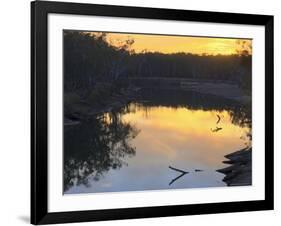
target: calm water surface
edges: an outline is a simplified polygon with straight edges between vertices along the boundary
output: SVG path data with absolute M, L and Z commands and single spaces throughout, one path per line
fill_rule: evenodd
M 92 122 L 85 123 L 65 129 L 65 154 L 64 185 L 65 193 L 115 192 L 126 191 L 192 188 L 222 186 L 227 186 L 222 180 L 224 176 L 215 170 L 225 167 L 223 163 L 225 155 L 243 148 L 247 145 L 247 135 L 249 128 L 236 123 L 232 111 L 221 108 L 217 110 L 213 108 L 207 109 L 198 107 L 192 108 L 185 106 L 174 106 L 170 103 L 166 106 L 159 104 L 132 103 L 118 112 L 105 114 Z M 176 180 L 182 174 L 168 166 L 189 172 Z M 221 130 L 216 131 L 217 127 Z

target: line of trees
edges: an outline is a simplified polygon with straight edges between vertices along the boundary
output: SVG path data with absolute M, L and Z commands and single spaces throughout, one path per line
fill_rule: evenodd
M 117 47 L 110 44 L 106 39 L 106 33 L 97 34 L 72 31 L 64 31 L 64 87 L 66 92 L 77 91 L 79 90 L 84 91 L 93 87 L 100 82 L 112 82 L 117 81 L 121 78 L 134 77 L 174 77 L 228 80 L 237 82 L 250 90 L 251 78 L 251 70 L 252 58 L 248 51 L 241 51 L 234 55 L 224 56 L 226 55 L 198 55 L 186 53 L 182 53 L 168 54 L 147 52 L 139 53 L 133 53 L 130 49 L 134 41 L 129 39 L 122 43 Z
M 238 81 L 244 76 L 250 76 L 251 56 L 244 56 L 232 55 L 228 56 L 218 55 L 215 56 L 211 55 L 197 55 L 185 53 L 166 54 L 160 53 L 143 53 L 132 55 L 130 61 L 131 61 L 127 76 L 154 77 L 174 77 L 193 78 L 214 79 Z M 250 68 L 242 67 L 241 61 L 245 61 L 245 66 Z
M 113 81 L 118 79 L 120 75 L 125 73 L 126 67 L 126 62 L 129 56 L 129 52 L 127 51 L 128 45 L 132 45 L 130 41 L 128 41 L 119 48 L 111 46 L 106 40 L 106 35 L 102 34 L 98 36 L 92 35 L 88 33 L 65 31 L 64 34 L 64 88 L 66 92 L 86 90 L 96 85 L 98 81 Z

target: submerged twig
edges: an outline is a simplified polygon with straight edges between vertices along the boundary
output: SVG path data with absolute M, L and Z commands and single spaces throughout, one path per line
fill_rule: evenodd
M 170 169 L 177 171 L 181 173 L 189 173 L 187 171 L 181 170 L 180 169 L 169 166 Z
M 211 128 L 212 133 L 213 132 L 217 132 L 223 129 L 221 127 L 217 127 L 214 129 Z
M 187 173 L 183 173 L 177 177 L 170 181 L 172 182 L 169 183 L 169 187 L 171 185 L 177 180 L 183 176 L 188 173 L 187 171 Z
M 217 115 L 218 119 L 216 123 L 217 124 L 220 122 L 221 118 L 219 115 Z
M 169 186 L 175 182 L 175 181 L 184 176 L 184 175 L 189 173 L 189 172 L 182 170 L 169 166 L 169 168 L 173 170 L 181 173 L 182 174 L 172 180 L 171 181 L 169 184 Z

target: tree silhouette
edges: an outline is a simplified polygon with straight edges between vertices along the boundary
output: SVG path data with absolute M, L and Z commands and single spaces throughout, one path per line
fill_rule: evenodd
M 98 180 L 107 172 L 111 169 L 118 169 L 127 164 L 124 157 L 131 157 L 135 155 L 135 147 L 130 146 L 130 140 L 137 136 L 139 131 L 128 123 L 125 123 L 120 120 L 108 120 L 104 118 L 99 119 L 92 119 L 86 123 L 70 127 L 65 128 L 64 139 L 64 191 L 66 191 L 74 185 L 83 185 L 88 186 L 90 180 Z M 111 117 L 115 117 L 116 113 L 112 113 Z

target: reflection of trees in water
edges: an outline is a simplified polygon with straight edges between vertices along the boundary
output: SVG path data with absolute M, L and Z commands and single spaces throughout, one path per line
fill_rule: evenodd
M 184 91 L 180 90 L 176 91 L 170 90 L 163 90 L 143 89 L 140 97 L 143 101 L 141 105 L 135 105 L 131 107 L 131 111 L 136 111 L 138 107 L 143 109 L 149 116 L 149 111 L 150 107 L 162 105 L 163 106 L 176 108 L 181 107 L 185 107 L 191 110 L 216 111 L 227 111 L 231 118 L 233 124 L 249 129 L 246 135 L 248 139 L 247 140 L 251 141 L 252 134 L 251 130 L 252 126 L 252 120 L 251 103 L 246 104 L 242 104 L 236 101 L 212 95 L 203 94 L 190 91 Z
M 191 91 L 187 91 L 179 90 L 175 91 L 173 90 L 169 90 L 143 89 L 140 96 L 140 102 L 144 101 L 144 106 L 150 107 L 151 106 L 161 106 L 177 108 L 178 107 L 185 107 L 191 110 L 207 110 L 205 111 L 214 110 L 219 111 L 228 110 L 238 105 L 238 102 L 223 98 L 212 95 L 204 94 Z
M 251 106 L 249 105 L 241 105 L 243 106 L 239 106 L 230 110 L 229 112 L 232 119 L 233 124 L 236 124 L 242 127 L 251 127 L 252 122 L 251 115 Z
M 203 94 L 190 91 L 185 91 L 179 90 L 175 91 L 171 90 L 162 90 L 144 89 L 140 96 L 140 98 L 144 101 L 142 105 L 143 107 L 160 106 L 158 105 L 175 108 L 180 107 L 185 107 L 191 110 L 216 111 L 223 111 L 225 110 L 229 112 L 232 119 L 233 123 L 238 125 L 242 127 L 248 127 L 251 123 L 251 104 L 242 104 L 236 101 L 220 97 L 213 95 Z
M 245 104 L 240 106 L 239 106 L 229 111 L 232 121 L 232 123 L 240 126 L 241 127 L 248 128 L 248 132 L 246 133 L 246 137 L 240 137 L 245 140 L 246 140 L 245 144 L 247 145 L 245 146 L 251 147 L 252 135 L 252 115 L 251 104 Z
M 128 123 L 121 120 L 123 114 L 135 112 L 140 108 L 145 109 L 148 115 L 150 107 L 157 106 L 163 106 L 176 108 L 179 107 L 185 107 L 190 110 L 219 111 L 228 111 L 231 117 L 232 123 L 249 129 L 247 136 L 251 141 L 251 105 L 242 105 L 237 102 L 209 95 L 187 92 L 175 91 L 163 92 L 158 90 L 143 93 L 137 103 L 141 101 L 141 104 L 129 104 L 115 111 L 104 115 L 104 117 L 93 119 L 75 126 L 65 127 L 64 138 L 64 192 L 73 186 L 82 184 L 88 186 L 90 180 L 99 180 L 105 173 L 111 169 L 117 169 L 127 164 L 124 159 L 128 156 L 135 156 L 136 149 L 129 144 L 130 140 L 135 138 L 139 131 L 135 127 Z M 217 119 L 216 117 L 213 122 L 216 123 Z
M 129 157 L 135 155 L 135 148 L 130 145 L 129 141 L 135 137 L 138 133 L 137 129 L 128 123 L 123 123 L 117 113 L 110 113 L 107 118 L 93 119 L 87 122 L 71 127 L 66 127 L 64 135 L 64 192 L 73 186 L 82 184 L 88 187 L 90 179 L 99 180 L 102 175 L 111 169 L 117 169 L 127 164 L 124 159 L 128 156 Z

